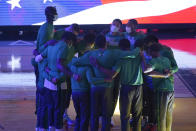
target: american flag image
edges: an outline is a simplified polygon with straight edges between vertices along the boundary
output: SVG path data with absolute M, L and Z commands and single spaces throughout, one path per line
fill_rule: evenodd
M 47 6 L 56 6 L 59 15 L 59 19 L 53 24 L 58 25 L 62 25 L 75 23 L 82 24 L 107 24 L 111 23 L 113 19 L 118 18 L 122 20 L 125 24 L 128 19 L 134 18 L 138 20 L 138 22 L 142 24 L 167 23 L 196 23 L 196 0 L 0 0 L 0 16 L 1 20 L 0 22 L 0 26 L 5 25 L 41 25 L 45 21 L 44 10 Z

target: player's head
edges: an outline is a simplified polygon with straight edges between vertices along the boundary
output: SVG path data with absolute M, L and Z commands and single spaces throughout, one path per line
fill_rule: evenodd
M 84 36 L 84 40 L 87 46 L 94 46 L 94 44 L 96 36 L 92 33 L 88 33 Z
M 139 39 L 135 41 L 134 48 L 138 47 L 139 48 L 142 50 L 144 50 L 144 39 Z
M 68 28 L 67 26 L 66 31 L 69 31 L 73 33 L 77 36 L 80 32 L 80 28 L 78 24 L 75 23 L 71 24 Z
M 83 42 L 79 44 L 85 44 L 82 46 L 81 53 L 84 53 L 88 51 L 93 49 L 94 47 L 95 39 L 95 35 L 91 33 L 87 33 L 84 37 L 84 42 Z
M 62 35 L 62 40 L 65 41 L 68 46 L 72 46 L 73 45 L 74 46 L 75 45 L 77 40 L 76 35 L 75 35 L 71 32 L 64 32 L 63 37 Z
M 122 39 L 119 41 L 119 45 L 118 45 L 121 50 L 130 50 L 130 43 L 128 39 Z
M 145 38 L 145 47 L 148 48 L 153 44 L 157 44 L 159 42 L 158 38 L 154 35 L 150 34 L 151 35 L 147 35 Z
M 58 16 L 57 11 L 55 6 L 47 6 L 45 9 L 45 14 L 47 21 L 52 22 L 56 20 L 57 20 Z
M 130 33 L 135 32 L 136 32 L 136 31 L 138 24 L 137 20 L 135 19 L 130 19 L 126 25 L 126 32 Z
M 154 57 L 158 57 L 160 54 L 160 45 L 158 44 L 153 44 L 149 47 L 149 51 L 150 57 L 151 55 L 154 59 Z
M 114 19 L 110 27 L 110 31 L 113 32 L 119 32 L 122 26 L 122 21 L 119 19 Z
M 106 39 L 104 35 L 98 35 L 95 40 L 95 46 L 98 48 L 107 48 Z
M 78 24 L 75 23 L 71 25 L 73 31 L 72 32 L 76 35 L 78 35 L 80 32 L 80 28 Z

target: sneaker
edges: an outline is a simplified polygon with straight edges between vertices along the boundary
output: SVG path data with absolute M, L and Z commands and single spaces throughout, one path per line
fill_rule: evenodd
M 152 124 L 150 131 L 157 131 L 157 125 L 155 123 L 153 126 Z
M 63 117 L 64 121 L 68 124 L 66 125 L 73 126 L 75 123 L 75 121 L 70 118 L 67 114 L 64 114 L 64 119 Z
M 148 123 L 143 129 L 143 131 L 157 131 L 157 128 L 156 124 Z

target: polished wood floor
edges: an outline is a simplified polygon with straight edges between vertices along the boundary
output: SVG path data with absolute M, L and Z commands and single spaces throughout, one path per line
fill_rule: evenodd
M 34 100 L 27 100 L 23 99 L 25 100 L 1 100 L 0 103 L 0 131 L 33 131 L 35 130 L 35 126 L 36 118 L 34 114 L 35 103 Z M 176 98 L 175 100 L 175 104 L 173 116 L 173 131 L 196 131 L 196 99 L 194 98 Z M 120 126 L 119 115 L 117 111 L 113 119 L 115 123 L 115 127 L 111 130 L 117 131 L 120 131 Z M 69 109 L 69 113 L 72 118 L 74 118 L 75 114 L 73 107 L 72 103 Z M 65 127 L 65 131 L 72 131 L 74 127 Z

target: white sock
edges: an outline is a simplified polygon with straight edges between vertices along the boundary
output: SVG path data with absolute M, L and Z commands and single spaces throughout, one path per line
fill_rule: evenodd
M 51 126 L 49 126 L 49 131 L 55 131 L 55 128 Z

